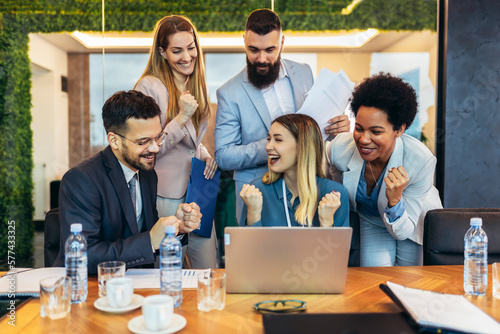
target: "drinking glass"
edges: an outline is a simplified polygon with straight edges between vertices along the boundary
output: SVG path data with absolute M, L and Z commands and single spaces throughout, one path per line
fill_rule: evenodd
M 125 277 L 125 272 L 126 266 L 124 262 L 120 261 L 109 261 L 103 262 L 98 264 L 98 279 L 99 293 L 99 297 L 106 297 L 106 281 L 111 278 L 118 277 Z
M 57 319 L 64 318 L 70 312 L 71 306 L 71 277 L 58 276 L 60 277 L 52 277 L 46 278 L 40 281 L 40 295 L 41 317 L 45 317 L 47 316 L 51 319 Z
M 225 306 L 226 284 L 226 274 L 220 271 L 212 270 L 208 272 L 198 274 L 197 279 L 198 277 L 197 298 L 198 302 L 197 306 L 199 311 L 222 310 Z

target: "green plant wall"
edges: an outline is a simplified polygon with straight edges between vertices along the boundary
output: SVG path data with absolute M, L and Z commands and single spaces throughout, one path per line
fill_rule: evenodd
M 13 222 L 15 226 L 15 266 L 32 266 L 33 241 L 32 166 L 31 95 L 31 75 L 28 45 L 30 32 L 101 31 L 101 0 L 2 0 L 0 6 L 0 200 L 0 270 L 5 269 L 9 261 L 9 244 Z M 275 10 L 281 17 L 284 30 L 306 31 L 329 30 L 344 30 L 374 28 L 382 30 L 436 30 L 437 12 L 437 0 L 363 0 L 350 15 L 341 15 L 341 10 L 350 4 L 353 0 L 275 0 Z M 243 31 L 247 15 L 253 10 L 271 6 L 271 0 L 177 0 L 173 1 L 105 0 L 106 31 L 151 31 L 156 21 L 165 15 L 180 14 L 189 16 L 200 32 L 219 31 Z
M 1 178 L 0 183 L 0 263 L 5 267 L 9 264 L 17 267 L 31 265 L 33 229 L 32 219 L 33 215 L 32 192 L 33 186 L 31 174 L 33 165 L 32 158 L 32 146 L 31 115 L 30 111 L 31 105 L 31 76 L 30 61 L 28 57 L 28 32 L 21 26 L 12 25 L 8 18 L 3 17 L 0 21 L 2 24 L 0 32 L 0 47 L 1 51 L 0 64 L 0 171 Z

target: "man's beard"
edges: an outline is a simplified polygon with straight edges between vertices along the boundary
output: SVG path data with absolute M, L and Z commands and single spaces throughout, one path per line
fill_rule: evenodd
M 247 72 L 249 80 L 255 87 L 259 89 L 263 89 L 268 87 L 272 85 L 278 79 L 279 75 L 280 67 L 281 63 L 280 59 L 280 54 L 274 64 L 267 64 L 256 62 L 253 64 L 251 64 L 247 56 L 246 60 L 247 64 Z M 257 67 L 262 67 L 266 66 L 268 69 L 267 73 L 261 74 L 258 72 Z
M 128 148 L 125 144 L 122 144 L 123 151 L 122 152 L 122 156 L 125 161 L 126 162 L 131 166 L 136 169 L 144 172 L 153 170 L 155 166 L 156 158 L 156 154 L 154 153 L 141 154 L 139 157 L 134 158 L 129 155 Z M 155 155 L 155 159 L 153 163 L 151 164 L 146 164 L 141 162 L 140 160 L 140 156 L 143 155 L 149 155 L 151 154 Z

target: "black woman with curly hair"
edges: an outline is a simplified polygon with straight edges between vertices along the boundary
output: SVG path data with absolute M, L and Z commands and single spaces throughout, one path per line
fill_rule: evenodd
M 404 133 L 414 120 L 418 106 L 415 90 L 407 83 L 399 78 L 387 73 L 380 73 L 366 79 L 355 88 L 349 105 L 355 117 L 355 126 L 354 133 L 341 133 L 326 147 L 332 171 L 341 174 L 343 183 L 347 190 L 351 209 L 360 215 L 360 266 L 422 265 L 423 218 L 428 210 L 442 207 L 437 189 L 433 185 L 433 181 L 436 159 L 426 146 L 416 139 Z

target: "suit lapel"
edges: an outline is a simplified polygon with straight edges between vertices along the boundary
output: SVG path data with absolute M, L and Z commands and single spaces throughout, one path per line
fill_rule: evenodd
M 108 170 L 108 175 L 115 189 L 120 204 L 123 209 L 127 223 L 133 235 L 139 233 L 134 210 L 128 187 L 125 178 L 122 168 L 117 159 L 113 153 L 109 145 L 103 152 L 105 164 Z
M 347 171 L 343 173 L 343 183 L 347 190 L 349 196 L 349 200 L 351 204 L 353 210 L 356 210 L 356 194 L 362 168 L 364 161 L 361 157 L 358 150 L 354 148 L 353 154 L 347 166 Z
M 197 138 L 196 131 L 196 130 L 191 120 L 191 118 L 186 124 L 185 122 L 185 126 L 190 136 L 190 138 L 192 142 L 195 147 L 197 146 L 196 143 L 195 139 Z
M 302 85 L 294 85 L 293 83 L 298 81 L 302 79 L 296 76 L 296 72 L 293 64 L 288 63 L 286 60 L 283 60 L 283 63 L 289 78 L 292 89 L 293 97 L 294 95 L 295 111 L 297 111 L 302 106 L 305 99 L 305 96 L 303 91 L 301 91 Z
M 385 171 L 384 178 L 388 175 L 388 170 L 396 167 L 403 166 L 403 143 L 401 137 L 396 139 L 395 147 L 388 162 L 387 166 Z M 386 190 L 386 184 L 383 179 L 377 203 L 378 210 L 381 216 L 383 215 L 383 212 L 387 206 L 388 202 L 386 195 L 385 196 Z
M 266 103 L 264 99 L 261 91 L 256 88 L 253 84 L 249 82 L 248 77 L 246 70 L 244 70 L 244 76 L 242 84 L 243 87 L 247 93 L 251 101 L 259 115 L 266 127 L 268 132 L 271 122 L 271 117 Z

